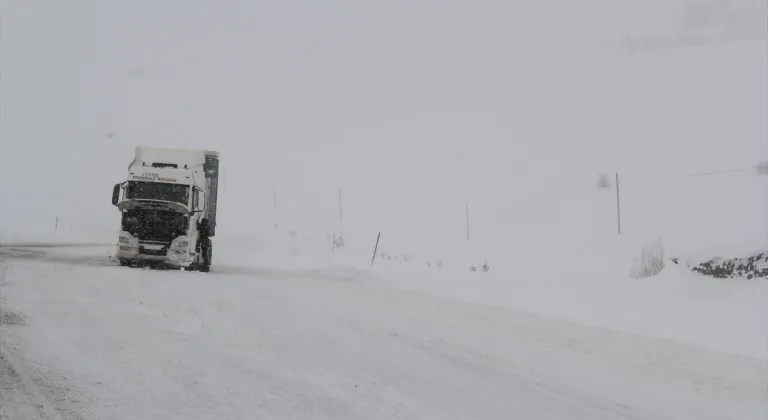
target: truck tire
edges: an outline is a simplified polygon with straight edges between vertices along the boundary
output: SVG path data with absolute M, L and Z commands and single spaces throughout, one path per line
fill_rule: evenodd
M 119 258 L 119 265 L 122 266 L 131 266 L 130 261 L 121 258 L 120 260 Z

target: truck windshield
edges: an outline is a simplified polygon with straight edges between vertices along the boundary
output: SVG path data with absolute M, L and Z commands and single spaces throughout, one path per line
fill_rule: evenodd
M 161 200 L 181 203 L 188 206 L 189 198 L 189 186 L 185 185 L 153 182 L 129 181 L 126 191 L 126 199 L 138 199 Z

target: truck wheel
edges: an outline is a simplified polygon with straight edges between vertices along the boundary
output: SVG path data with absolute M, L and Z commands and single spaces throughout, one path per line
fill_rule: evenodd
M 130 262 L 128 260 L 124 259 L 119 259 L 119 265 L 122 266 L 130 266 Z

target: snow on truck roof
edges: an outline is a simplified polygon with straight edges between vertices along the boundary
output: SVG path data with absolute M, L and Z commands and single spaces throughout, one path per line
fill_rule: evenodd
M 166 163 L 175 164 L 182 169 L 185 165 L 191 167 L 204 164 L 207 156 L 213 156 L 218 157 L 219 153 L 214 151 L 187 149 L 155 148 L 138 146 L 135 150 L 135 162 L 144 163 L 149 167 L 154 163 Z

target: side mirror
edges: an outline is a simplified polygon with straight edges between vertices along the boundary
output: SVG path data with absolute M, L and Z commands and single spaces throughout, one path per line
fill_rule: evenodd
M 112 199 L 112 204 L 113 206 L 117 206 L 119 199 L 120 194 L 121 184 L 117 184 L 113 186 Z

